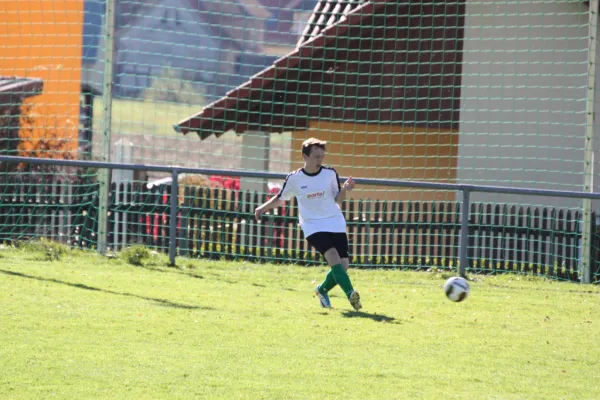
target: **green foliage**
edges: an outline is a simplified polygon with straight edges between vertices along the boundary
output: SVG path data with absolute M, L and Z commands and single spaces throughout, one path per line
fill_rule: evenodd
M 35 240 L 24 242 L 17 242 L 15 246 L 30 254 L 38 256 L 37 258 L 46 261 L 59 261 L 70 252 L 69 247 L 64 244 L 46 239 L 42 237 L 40 240 Z
M 196 105 L 201 106 L 206 104 L 202 88 L 198 85 L 186 79 L 179 73 L 175 70 L 170 68 L 163 68 L 163 72 L 159 77 L 155 78 L 150 87 L 146 89 L 144 98 L 148 101 L 155 101 Z
M 124 249 L 118 253 L 118 258 L 133 266 L 140 266 L 152 269 L 153 268 L 170 266 L 168 256 L 167 254 L 150 249 L 142 245 L 134 245 Z
M 144 266 L 144 262 L 150 258 L 150 251 L 146 247 L 139 245 L 135 245 L 125 249 L 120 252 L 120 257 L 130 264 L 136 266 Z

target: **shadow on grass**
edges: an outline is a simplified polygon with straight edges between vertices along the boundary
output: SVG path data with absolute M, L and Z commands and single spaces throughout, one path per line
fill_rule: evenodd
M 344 317 L 351 318 L 366 318 L 371 319 L 378 322 L 399 323 L 395 318 L 391 317 L 381 314 L 374 314 L 357 311 L 345 311 L 341 313 Z
M 65 285 L 76 288 L 81 289 L 106 293 L 116 295 L 131 297 L 155 302 L 163 306 L 184 309 L 191 309 L 214 310 L 214 308 L 189 305 L 172 302 L 168 300 L 143 296 L 124 292 L 118 292 L 99 288 L 78 283 L 74 283 L 62 281 L 55 279 L 29 275 L 23 273 L 11 271 L 3 270 L 0 269 L 0 273 L 13 276 L 30 279 L 34 279 L 39 281 L 50 282 Z
M 136 266 L 136 267 L 145 269 L 152 272 L 156 272 L 181 275 L 195 279 L 205 279 L 203 275 L 198 274 L 193 271 L 189 270 L 187 271 L 177 266 L 173 266 L 163 265 L 165 266 L 157 265 L 159 266 L 153 265 L 149 266 L 144 265 L 140 266 Z

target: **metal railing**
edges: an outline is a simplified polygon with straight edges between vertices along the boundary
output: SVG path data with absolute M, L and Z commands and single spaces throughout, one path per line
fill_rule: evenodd
M 169 247 L 169 258 L 171 265 L 175 265 L 176 251 L 176 216 L 178 205 L 178 177 L 180 173 L 274 179 L 284 179 L 287 174 L 255 171 L 227 170 L 202 168 L 192 168 L 180 166 L 167 166 L 136 164 L 127 164 L 92 161 L 66 160 L 9 156 L 0 156 L 0 162 L 11 163 L 22 163 L 38 165 L 48 165 L 105 169 L 109 170 L 116 169 L 137 171 L 167 172 L 171 174 L 172 184 L 170 203 Z M 460 276 L 465 276 L 468 263 L 468 245 L 469 223 L 471 192 L 511 194 L 596 200 L 600 200 L 600 193 L 505 187 L 492 186 L 442 183 L 380 179 L 353 178 L 356 183 L 375 186 L 405 187 L 433 190 L 458 191 L 462 192 L 461 222 L 461 231 L 459 249 L 459 261 L 457 272 Z M 592 234 L 584 228 L 582 234 L 583 249 L 580 276 L 581 283 L 591 283 L 590 255 L 591 239 L 584 236 Z M 107 218 L 102 218 L 103 223 L 99 224 L 98 241 L 98 251 L 102 254 L 106 254 L 107 240 Z M 342 181 L 347 178 L 341 177 Z

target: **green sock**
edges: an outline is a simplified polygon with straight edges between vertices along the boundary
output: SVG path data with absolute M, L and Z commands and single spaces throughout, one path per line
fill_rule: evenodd
M 321 294 L 325 294 L 335 287 L 337 283 L 331 269 L 326 276 L 324 280 L 320 285 L 319 287 L 319 291 Z
M 337 264 L 332 266 L 331 270 L 337 284 L 339 284 L 342 289 L 348 298 L 354 290 L 349 277 L 341 264 Z

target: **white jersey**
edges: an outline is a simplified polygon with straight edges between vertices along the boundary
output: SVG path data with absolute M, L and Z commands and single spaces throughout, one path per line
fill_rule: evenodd
M 311 174 L 305 172 L 303 168 L 289 174 L 286 178 L 282 188 L 277 196 L 282 200 L 288 200 L 294 195 L 297 199 L 299 214 L 299 223 L 306 237 L 317 232 L 346 232 L 346 222 L 338 204 L 335 202 L 335 198 L 340 191 L 340 187 L 338 175 L 335 169 L 327 167 L 321 167 L 318 172 Z

